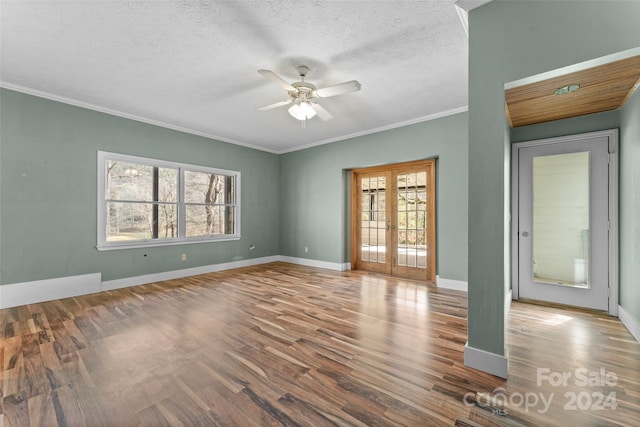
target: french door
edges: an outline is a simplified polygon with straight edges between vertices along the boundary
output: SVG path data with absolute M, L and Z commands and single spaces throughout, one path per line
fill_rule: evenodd
M 518 170 L 514 172 L 516 195 L 515 236 L 517 240 L 517 280 L 513 287 L 521 297 L 602 310 L 610 310 L 611 284 L 616 263 L 613 253 L 616 245 L 614 204 L 616 187 L 610 183 L 618 175 L 610 156 L 617 151 L 617 134 L 600 132 L 525 143 L 514 144 L 514 164 Z
M 352 174 L 352 249 L 351 254 L 352 268 L 388 274 L 411 279 L 435 282 L 435 160 L 422 161 L 355 170 Z

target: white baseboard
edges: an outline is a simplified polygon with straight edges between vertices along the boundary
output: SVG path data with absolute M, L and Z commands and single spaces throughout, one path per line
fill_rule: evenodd
M 110 290 L 151 283 L 168 280 L 232 269 L 262 264 L 279 261 L 280 256 L 270 256 L 266 257 L 240 260 L 223 263 L 196 267 L 144 275 L 106 281 L 102 282 L 102 290 Z
M 443 278 L 437 275 L 436 280 L 437 287 L 445 289 L 457 290 L 458 291 L 468 292 L 468 282 Z
M 469 346 L 467 341 L 464 348 L 464 361 L 465 365 L 491 374 L 505 379 L 508 378 L 508 357 L 489 352 Z
M 279 261 L 292 263 L 295 264 L 313 267 L 328 269 L 338 271 L 346 271 L 351 269 L 350 263 L 337 263 L 310 259 L 294 257 L 284 256 L 279 256 Z
M 620 320 L 629 331 L 636 340 L 636 341 L 640 342 L 640 323 L 621 306 L 619 304 L 618 309 L 618 316 Z
M 124 278 L 105 281 L 101 281 L 101 273 L 97 273 L 10 284 L 0 286 L 0 309 L 82 295 L 157 282 L 208 273 L 280 261 L 302 265 L 339 271 L 350 270 L 350 263 L 336 263 L 300 258 L 276 255 L 265 257 L 239 260 L 223 263 Z
M 505 297 L 504 314 L 505 321 L 507 317 L 511 306 L 511 303 L 513 296 L 512 290 L 510 290 L 506 293 Z
M 25 282 L 4 285 L 0 286 L 0 309 L 30 304 L 57 299 L 87 294 L 96 293 L 101 291 L 101 273 L 88 274 Z

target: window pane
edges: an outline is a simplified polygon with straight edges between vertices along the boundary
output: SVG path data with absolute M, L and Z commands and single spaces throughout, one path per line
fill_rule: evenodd
M 408 217 L 407 224 L 407 228 L 413 229 L 417 228 L 417 215 L 415 211 L 411 211 L 407 213 Z
M 407 232 L 403 230 L 399 230 L 401 231 L 398 231 L 398 244 L 401 245 L 406 245 L 407 243 Z
M 371 217 L 371 195 L 363 192 L 362 197 L 362 210 L 361 208 L 362 214 L 362 221 L 369 221 Z
M 235 236 L 240 225 L 235 223 L 239 207 L 236 192 L 240 179 L 240 173 L 222 171 L 210 168 L 99 151 L 99 212 L 98 222 L 99 228 L 98 247 L 138 247 L 167 244 L 186 240 L 191 237 L 214 238 L 218 236 Z
M 141 201 L 153 201 L 153 167 L 137 164 L 115 161 L 107 161 L 106 168 L 107 177 L 106 182 L 106 200 L 112 200 Z
M 120 241 L 147 240 L 153 238 L 153 204 L 149 203 L 133 203 L 107 202 L 107 233 L 106 240 L 110 242 Z M 158 239 L 177 237 L 176 205 L 159 205 Z
M 177 217 L 176 213 L 177 211 L 177 205 L 173 204 L 159 204 L 158 209 L 158 239 L 171 238 L 178 238 Z
M 197 172 L 189 171 L 185 171 L 185 202 L 190 203 L 225 204 L 233 204 L 235 199 L 233 185 L 233 177 L 223 175 Z
M 369 244 L 372 246 L 378 246 L 379 242 L 378 241 L 378 234 L 376 229 L 374 229 L 370 228 Z
M 420 210 L 425 211 L 426 209 L 426 192 L 422 191 L 419 191 L 417 194 L 418 200 L 418 204 L 417 209 Z
M 386 197 L 384 189 L 381 189 L 377 194 L 377 220 L 380 221 L 386 221 Z
M 116 161 L 107 161 L 106 168 L 107 172 L 106 187 L 106 199 L 111 200 L 134 201 L 150 201 L 177 202 L 177 179 L 178 173 L 177 169 L 167 168 L 157 168 L 157 195 L 155 195 L 154 188 L 154 167 L 145 165 Z
M 416 228 L 424 230 L 426 227 L 426 220 L 425 216 L 426 212 L 424 211 L 418 211 L 417 214 L 417 221 Z
M 173 203 L 177 202 L 178 174 L 178 170 L 170 168 L 158 168 L 158 201 L 163 202 L 169 202 Z
M 370 259 L 371 247 L 369 243 L 369 233 L 370 231 L 368 227 L 363 227 L 361 231 L 362 236 L 361 257 L 362 261 L 369 261 Z
M 234 208 L 229 206 L 193 205 L 186 205 L 186 233 L 187 237 L 205 236 L 230 234 L 234 234 L 235 225 L 234 222 Z
M 407 233 L 407 244 L 410 245 L 415 245 L 416 243 L 416 231 L 414 230 L 408 230 Z
M 403 211 L 399 211 L 401 212 L 398 212 L 398 228 L 401 229 L 405 229 L 407 226 L 407 212 Z

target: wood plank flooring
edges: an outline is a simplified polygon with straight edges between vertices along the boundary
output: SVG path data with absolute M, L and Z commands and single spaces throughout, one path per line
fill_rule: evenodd
M 463 350 L 467 337 L 467 294 L 361 272 L 339 272 L 275 263 L 1 310 L 0 314 L 0 426 L 426 426 L 611 425 L 640 426 L 640 347 L 617 319 L 592 312 L 514 303 L 508 321 L 507 339 L 510 358 L 510 379 L 506 381 L 463 366 Z M 576 371 L 615 373 L 617 380 L 579 388 L 575 383 Z M 599 393 L 615 394 L 617 408 L 592 409 Z M 536 392 L 551 401 L 547 408 L 523 404 Z M 567 371 L 574 375 L 566 386 L 552 386 L 548 380 Z M 567 409 L 566 393 L 581 393 L 576 410 Z M 538 369 L 548 369 L 539 387 Z

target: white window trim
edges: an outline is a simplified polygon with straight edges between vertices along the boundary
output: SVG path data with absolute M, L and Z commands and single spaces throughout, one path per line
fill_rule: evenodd
M 240 172 L 183 163 L 174 162 L 102 151 L 98 151 L 97 232 L 97 249 L 101 251 L 124 249 L 179 245 L 201 243 L 239 240 L 241 236 L 240 208 L 241 194 L 241 176 Z M 106 216 L 105 181 L 106 177 L 105 164 L 107 160 L 119 161 L 158 167 L 178 169 L 178 187 L 177 192 L 178 198 L 177 209 L 178 237 L 170 239 L 158 239 L 136 240 L 132 242 L 106 242 Z M 234 215 L 235 233 L 215 237 L 209 236 L 186 237 L 184 220 L 185 216 L 184 187 L 183 177 L 185 170 L 194 172 L 211 173 L 235 177 L 235 204 Z

